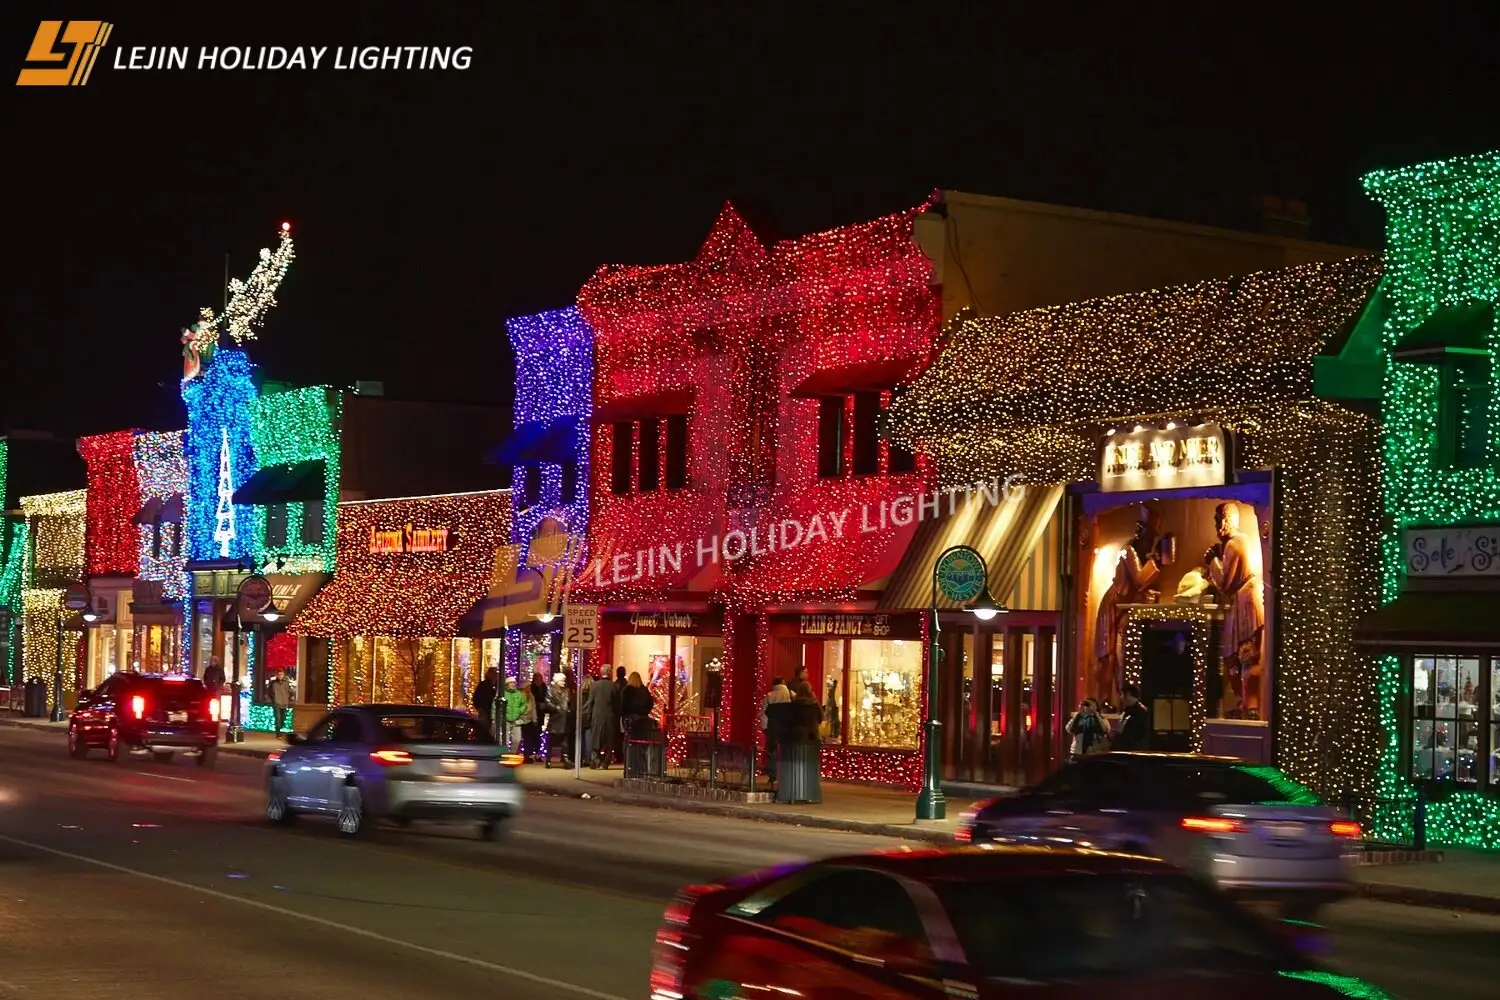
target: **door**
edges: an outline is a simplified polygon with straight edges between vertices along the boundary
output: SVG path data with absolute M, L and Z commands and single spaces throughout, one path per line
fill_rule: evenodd
M 310 808 L 312 803 L 321 800 L 318 794 L 316 761 L 331 731 L 335 715 L 329 714 L 310 727 L 302 741 L 283 750 L 280 762 L 282 779 L 285 784 L 284 793 L 289 804 L 297 808 Z
M 317 810 L 337 809 L 342 798 L 336 789 L 343 783 L 342 772 L 352 747 L 360 742 L 362 729 L 358 718 L 349 712 L 336 712 L 326 717 L 310 730 L 304 743 L 284 751 L 282 759 L 284 774 L 288 783 L 288 803 L 298 808 Z
M 327 738 L 320 749 L 320 778 L 318 783 L 323 799 L 323 808 L 336 812 L 342 807 L 344 786 L 348 777 L 357 770 L 356 757 L 365 758 L 370 752 L 361 718 L 353 712 L 343 711 L 335 713 Z
M 1156 750 L 1187 752 L 1191 751 L 1192 735 L 1190 708 L 1194 689 L 1195 671 L 1191 651 L 1190 625 L 1186 623 L 1170 623 L 1148 627 L 1142 640 L 1141 676 L 1142 700 L 1151 712 L 1152 733 L 1150 747 Z

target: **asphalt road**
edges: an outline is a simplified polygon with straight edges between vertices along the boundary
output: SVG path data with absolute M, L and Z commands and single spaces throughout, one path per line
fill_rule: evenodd
M 678 886 L 785 860 L 899 845 L 873 837 L 534 795 L 506 842 L 485 844 L 467 827 L 380 830 L 368 842 L 343 842 L 326 822 L 304 820 L 292 829 L 274 829 L 261 820 L 260 764 L 222 755 L 217 770 L 205 773 L 188 762 L 115 764 L 67 759 L 60 735 L 0 726 L 0 999 L 70 1000 L 110 995 L 124 1000 L 209 995 L 221 1000 L 490 997 L 644 997 L 651 938 L 667 899 Z M 1354 901 L 1332 914 L 1332 963 L 1414 1000 L 1484 995 L 1500 980 L 1500 919 Z

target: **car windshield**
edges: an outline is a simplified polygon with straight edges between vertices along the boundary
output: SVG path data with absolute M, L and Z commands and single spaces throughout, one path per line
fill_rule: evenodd
M 439 743 L 462 744 L 494 744 L 494 740 L 474 719 L 454 714 L 412 714 L 382 716 L 380 720 L 382 742 L 416 744 Z
M 962 946 L 976 974 L 988 979 L 1012 979 L 1048 982 L 1152 974 L 1226 975 L 1267 974 L 1295 966 L 1299 959 L 1247 916 L 1187 876 L 1079 873 L 1046 878 L 970 880 L 935 883 Z
M 1166 787 L 1198 803 L 1301 805 L 1316 805 L 1320 802 L 1312 792 L 1275 768 L 1186 761 L 1163 764 Z

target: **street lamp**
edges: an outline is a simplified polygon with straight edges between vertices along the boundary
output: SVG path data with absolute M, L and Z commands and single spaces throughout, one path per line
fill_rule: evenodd
M 233 644 L 233 676 L 230 724 L 226 734 L 226 742 L 237 743 L 245 741 L 242 722 L 241 695 L 242 690 L 240 649 L 244 632 L 243 619 L 247 602 L 253 605 L 252 613 L 259 613 L 264 620 L 273 622 L 280 619 L 280 611 L 275 607 L 271 585 L 264 575 L 256 573 L 248 576 L 243 580 L 236 591 L 235 602 L 236 633 Z
M 938 695 L 940 670 L 940 623 L 937 602 L 939 591 L 948 599 L 959 604 L 982 621 L 987 621 L 1008 610 L 993 599 L 989 589 L 987 564 L 978 551 L 966 545 L 954 545 L 943 551 L 934 562 L 930 603 L 931 617 L 931 641 L 926 683 L 927 717 L 922 789 L 917 798 L 916 820 L 943 820 L 946 815 L 946 800 L 941 788 L 941 726 Z

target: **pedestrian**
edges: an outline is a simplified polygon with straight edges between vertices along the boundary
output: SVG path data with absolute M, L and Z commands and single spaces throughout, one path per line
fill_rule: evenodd
M 486 671 L 483 679 L 475 689 L 472 696 L 472 705 L 478 719 L 490 736 L 500 743 L 497 721 L 495 714 L 495 705 L 499 692 L 499 671 L 495 668 L 491 668 Z
M 525 747 L 521 737 L 522 729 L 530 704 L 529 690 L 520 689 L 517 684 L 515 678 L 507 677 L 505 681 L 504 703 L 505 733 L 504 745 L 508 748 L 518 749 L 524 754 Z
M 1075 759 L 1109 748 L 1109 725 L 1099 713 L 1098 703 L 1091 698 L 1086 698 L 1080 705 L 1078 710 L 1065 726 L 1066 732 L 1072 737 L 1071 756 Z
M 277 670 L 268 684 L 268 692 L 273 710 L 274 722 L 274 732 L 278 734 L 284 732 L 292 701 L 292 688 L 284 670 Z
M 1140 690 L 1135 684 L 1126 684 L 1122 690 L 1124 707 L 1122 717 L 1120 732 L 1113 742 L 1112 750 L 1149 750 L 1151 732 L 1148 712 L 1140 700 Z
M 773 678 L 772 686 L 764 697 L 760 723 L 762 731 L 766 734 L 764 771 L 774 782 L 777 747 L 785 734 L 786 716 L 784 712 L 771 713 L 770 709 L 772 705 L 789 703 L 792 698 L 791 692 L 780 676 Z M 777 718 L 773 726 L 772 714 Z
M 654 697 L 646 686 L 639 672 L 631 672 L 621 698 L 621 739 L 627 753 L 631 744 L 644 745 L 654 743 L 658 735 L 652 715 L 656 707 Z M 628 755 L 624 762 L 629 766 Z M 639 768 L 641 758 L 637 758 Z
M 822 721 L 822 709 L 809 682 L 803 680 L 794 685 L 787 733 L 785 737 L 788 742 L 807 743 L 820 743 L 820 732 Z
M 610 678 L 611 668 L 607 663 L 591 687 L 589 700 L 590 728 L 590 768 L 608 767 L 610 753 L 619 729 L 618 716 L 616 711 L 615 682 Z
M 548 686 L 540 670 L 535 670 L 527 690 L 532 707 L 530 722 L 523 723 L 523 736 L 526 746 L 525 752 L 530 762 L 543 755 L 542 736 L 547 716 L 551 710 Z
M 591 762 L 592 736 L 591 732 L 592 718 L 591 692 L 594 681 L 593 675 L 583 670 L 583 679 L 578 695 L 578 702 L 580 713 L 577 723 L 581 732 L 582 750 L 581 761 Z
M 211 658 L 208 665 L 204 671 L 202 682 L 206 690 L 214 694 L 221 694 L 225 683 L 225 676 L 224 671 L 217 658 Z
M 618 724 L 623 719 L 624 715 L 622 700 L 628 684 L 625 668 L 621 666 L 616 668 L 614 679 L 614 716 Z M 622 726 L 617 724 L 612 735 L 611 751 L 616 763 L 624 764 L 624 732 Z
M 572 721 L 575 710 L 573 694 L 567 673 L 556 673 L 548 692 L 549 710 L 546 724 L 548 740 L 544 761 L 544 765 L 549 769 L 555 752 L 564 767 L 571 763 L 572 738 L 574 727 Z

